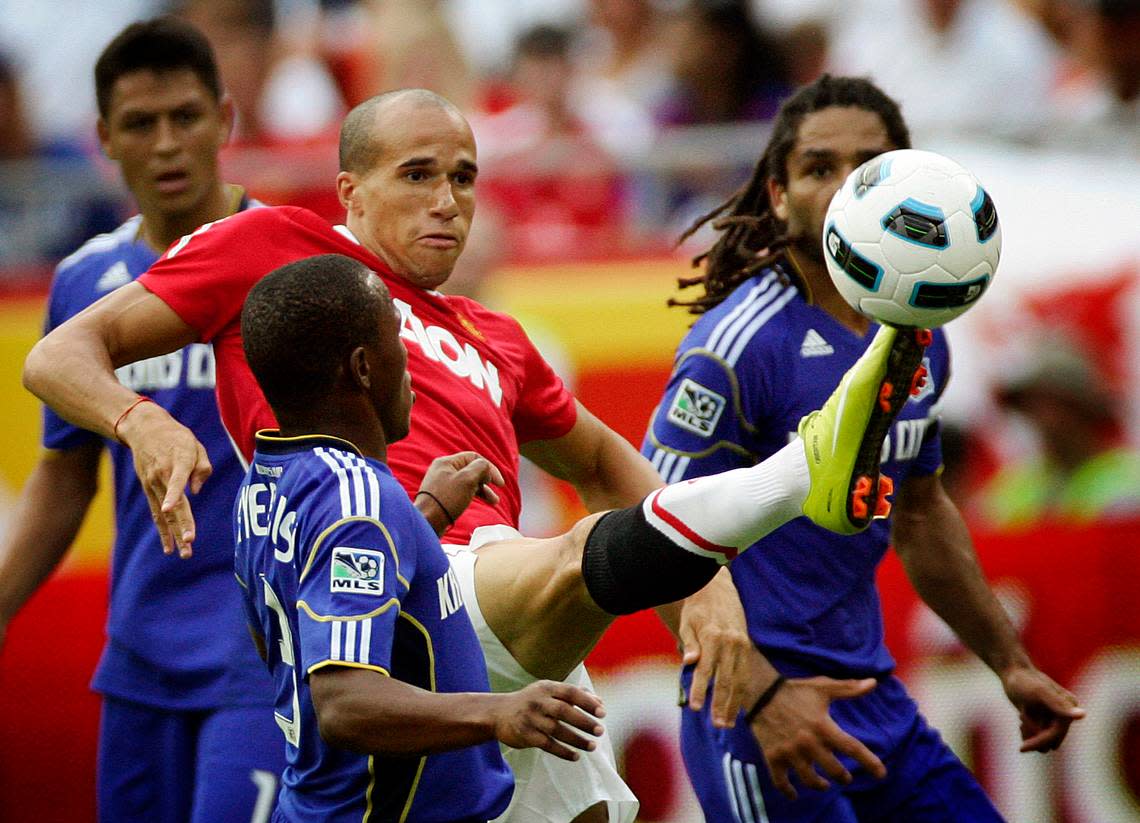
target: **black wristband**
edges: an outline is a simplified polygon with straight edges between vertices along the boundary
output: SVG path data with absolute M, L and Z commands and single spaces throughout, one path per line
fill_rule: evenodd
M 782 674 L 778 674 L 776 678 L 772 683 L 759 697 L 753 707 L 749 710 L 745 716 L 746 723 L 751 724 L 760 713 L 772 700 L 782 685 L 786 682 L 786 678 Z
M 447 518 L 449 522 L 449 526 L 455 524 L 456 520 L 444 505 L 432 492 L 422 489 L 416 492 L 415 497 L 417 498 L 421 495 L 425 495 L 434 501 Z

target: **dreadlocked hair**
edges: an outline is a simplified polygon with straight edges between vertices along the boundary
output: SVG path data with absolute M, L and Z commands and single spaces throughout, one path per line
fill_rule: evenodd
M 796 143 L 801 123 L 807 115 L 832 107 L 854 107 L 877 114 L 882 120 L 891 143 L 896 148 L 910 148 L 910 135 L 897 104 L 868 79 L 859 77 L 835 77 L 826 74 L 804 87 L 783 103 L 775 119 L 768 144 L 755 166 L 748 182 L 725 202 L 699 218 L 680 236 L 679 245 L 708 223 L 721 234 L 712 247 L 693 258 L 692 267 L 704 266 L 702 273 L 677 279 L 680 290 L 702 284 L 705 292 L 691 300 L 669 299 L 668 306 L 685 306 L 691 314 L 700 315 L 717 306 L 740 284 L 783 257 L 791 241 L 785 224 L 772 211 L 768 193 L 768 179 L 772 178 L 786 187 L 788 181 L 787 158 Z

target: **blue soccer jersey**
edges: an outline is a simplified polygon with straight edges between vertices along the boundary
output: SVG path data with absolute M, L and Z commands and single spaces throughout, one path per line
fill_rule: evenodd
M 504 811 L 510 799 L 514 781 L 495 741 L 423 757 L 365 756 L 327 746 L 320 735 L 307 681 L 312 672 L 329 665 L 360 667 L 435 692 L 489 691 L 488 678 L 479 643 L 462 601 L 458 581 L 436 536 L 384 464 L 362 457 L 350 443 L 331 437 L 281 438 L 259 433 L 253 462 L 242 486 L 234 509 L 237 549 L 235 566 L 250 624 L 265 638 L 276 695 L 276 716 L 288 742 L 288 758 L 277 815 L 282 820 L 379 823 L 383 821 L 486 821 Z
M 778 270 L 766 270 L 740 286 L 722 303 L 699 318 L 679 347 L 670 380 L 641 448 L 668 483 L 757 463 L 786 445 L 804 415 L 820 407 L 873 338 L 876 326 L 860 338 L 825 311 L 805 300 L 800 290 Z M 883 641 L 883 627 L 875 579 L 876 568 L 888 547 L 889 524 L 882 519 L 860 534 L 842 538 L 801 517 L 774 531 L 732 564 L 731 571 L 742 598 L 753 640 L 765 653 L 832 676 L 877 676 L 891 671 L 895 665 Z M 883 470 L 898 485 L 910 474 L 933 474 L 941 465 L 936 406 L 949 374 L 949 357 L 944 335 L 937 330 L 924 362 L 929 374 L 924 388 L 904 406 L 884 445 Z
M 267 704 L 268 679 L 248 640 L 239 594 L 232 578 L 233 545 L 230 512 L 243 471 L 220 422 L 214 392 L 214 357 L 209 345 L 194 344 L 174 353 L 119 368 L 117 374 L 123 384 L 151 398 L 196 433 L 208 451 L 214 472 L 193 501 L 198 533 L 192 561 L 164 555 L 127 447 L 106 440 L 113 464 L 116 531 L 111 564 L 108 640 L 94 679 L 94 687 L 105 694 L 159 708 L 194 709 Z M 139 236 L 141 218 L 135 216 L 113 232 L 92 239 L 59 264 L 50 291 L 46 328 L 48 332 L 110 291 L 135 279 L 159 257 Z M 95 434 L 73 426 L 45 407 L 43 444 L 50 449 L 63 450 L 102 440 Z

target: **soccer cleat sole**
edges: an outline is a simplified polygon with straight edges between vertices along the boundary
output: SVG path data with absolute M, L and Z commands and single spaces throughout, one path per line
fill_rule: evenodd
M 864 529 L 874 519 L 889 516 L 891 505 L 888 497 L 893 491 L 893 480 L 880 474 L 880 463 L 884 440 L 891 426 L 910 396 L 917 393 L 925 384 L 926 374 L 923 359 L 926 348 L 932 341 L 932 333 L 927 329 L 899 328 L 887 360 L 887 368 L 877 393 L 877 402 L 873 405 L 856 458 L 847 500 L 847 515 L 853 526 Z

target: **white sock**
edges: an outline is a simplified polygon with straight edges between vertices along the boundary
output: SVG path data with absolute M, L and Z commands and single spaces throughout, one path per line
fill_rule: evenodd
M 802 515 L 802 506 L 811 484 L 802 442 L 796 437 L 787 446 L 755 466 L 692 479 L 670 485 L 650 495 L 643 503 L 643 511 L 648 522 L 679 545 L 695 553 L 725 562 L 742 550 L 785 523 Z

